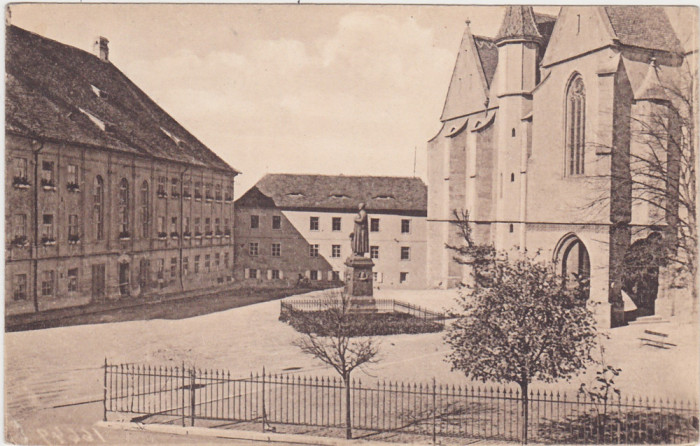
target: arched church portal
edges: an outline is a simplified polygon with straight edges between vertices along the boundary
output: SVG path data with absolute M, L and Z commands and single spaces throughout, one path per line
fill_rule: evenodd
M 586 295 L 589 293 L 591 268 L 589 254 L 583 242 L 574 234 L 569 234 L 560 240 L 555 251 L 555 262 L 559 265 L 560 271 L 567 283 L 574 287 L 579 281 L 585 288 Z

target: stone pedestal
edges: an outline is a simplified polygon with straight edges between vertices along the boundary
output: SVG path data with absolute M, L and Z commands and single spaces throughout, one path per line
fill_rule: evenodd
M 373 297 L 373 268 L 374 264 L 371 259 L 354 255 L 347 258 L 345 265 L 347 266 L 345 277 L 345 294 L 351 297 L 351 307 L 353 311 L 360 312 L 377 312 L 376 303 Z

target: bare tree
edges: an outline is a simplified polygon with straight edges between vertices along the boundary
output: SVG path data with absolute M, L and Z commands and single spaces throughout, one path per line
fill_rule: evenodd
M 649 228 L 663 228 L 664 236 L 660 243 L 650 243 L 648 248 L 654 252 L 640 254 L 643 260 L 636 262 L 628 256 L 632 261 L 627 271 L 620 265 L 623 274 L 634 273 L 641 263 L 647 263 L 649 258 L 653 258 L 657 266 L 667 266 L 673 272 L 676 279 L 690 278 L 692 294 L 696 298 L 697 252 L 698 239 L 697 228 L 697 182 L 696 159 L 697 136 L 696 132 L 697 118 L 696 104 L 697 88 L 697 77 L 693 67 L 687 64 L 672 71 L 665 68 L 667 75 L 659 77 L 660 83 L 653 88 L 653 100 L 646 101 L 646 106 L 640 105 L 628 116 L 630 125 L 630 151 L 617 157 L 618 163 L 613 160 L 611 172 L 593 177 L 605 177 L 613 182 L 611 189 L 604 191 L 585 208 L 593 208 L 603 204 L 617 207 L 612 212 L 626 213 L 629 223 L 629 216 L 645 207 L 645 216 L 649 224 L 641 227 L 632 225 L 629 231 L 642 230 Z M 613 154 L 620 148 L 606 147 Z M 605 147 L 594 142 L 596 148 Z M 653 65 L 650 69 L 660 70 Z
M 314 357 L 333 368 L 341 377 L 345 386 L 346 435 L 348 439 L 352 438 L 351 401 L 351 373 L 358 367 L 377 362 L 379 350 L 377 341 L 371 337 L 352 337 L 356 331 L 352 319 L 352 297 L 341 291 L 325 291 L 322 298 L 320 311 L 308 312 L 293 309 L 290 317 L 296 318 L 300 323 L 294 325 L 305 335 L 294 342 L 301 351 Z

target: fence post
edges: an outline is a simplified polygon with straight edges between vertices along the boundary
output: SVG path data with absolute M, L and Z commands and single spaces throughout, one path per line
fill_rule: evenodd
M 190 372 L 190 391 L 191 421 L 191 426 L 195 426 L 195 369 L 193 366 Z
M 265 367 L 263 367 L 262 374 L 262 418 L 261 416 L 262 422 L 262 432 L 264 433 L 266 428 L 265 427 L 266 417 L 265 396 Z
M 182 363 L 181 376 L 182 374 L 182 387 L 181 385 L 182 393 L 182 426 L 185 427 L 186 414 L 185 409 L 186 408 L 185 403 L 185 391 L 186 387 L 185 380 L 185 373 L 184 360 Z M 177 371 L 177 366 L 176 369 Z
M 108 364 L 107 363 L 107 359 L 105 356 L 104 367 L 104 376 L 103 397 L 103 421 L 107 422 L 107 368 Z
M 437 410 L 436 401 L 436 382 L 435 377 L 433 377 L 432 396 L 433 410 L 432 423 L 433 421 L 432 432 L 432 437 L 433 443 L 435 446 L 436 442 L 436 414 Z

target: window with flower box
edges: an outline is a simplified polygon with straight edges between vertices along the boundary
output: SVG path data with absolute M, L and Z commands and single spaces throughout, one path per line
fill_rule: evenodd
M 54 220 L 52 214 L 44 214 L 42 217 L 42 232 L 41 234 L 42 238 L 41 242 L 45 245 L 55 245 L 54 228 Z
M 72 268 L 67 271 L 67 277 L 68 281 L 67 286 L 67 291 L 70 292 L 77 292 L 78 290 L 78 268 Z
M 14 158 L 14 169 L 13 186 L 20 189 L 24 188 L 28 188 L 30 185 L 28 177 L 28 163 L 26 158 L 20 158 Z
M 68 216 L 68 244 L 75 244 L 79 243 L 80 239 L 79 230 L 79 222 L 77 214 L 72 214 Z
M 50 161 L 42 161 L 41 181 L 41 185 L 44 190 L 55 190 L 54 169 L 54 162 Z

